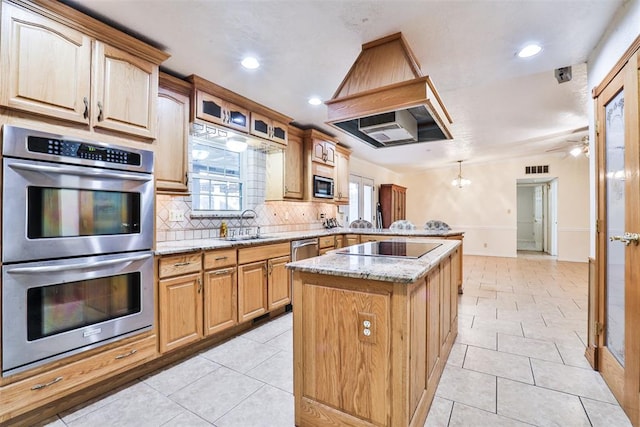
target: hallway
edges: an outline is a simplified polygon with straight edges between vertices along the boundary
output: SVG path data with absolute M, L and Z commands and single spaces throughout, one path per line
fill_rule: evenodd
M 631 424 L 598 373 L 592 370 L 583 356 L 587 330 L 587 264 L 564 262 L 532 253 L 516 258 L 464 256 L 464 292 L 459 303 L 459 334 L 442 377 L 425 426 L 564 426 L 625 427 Z M 64 412 L 43 424 L 53 427 L 76 426 L 159 426 L 288 427 L 293 425 L 292 344 L 292 315 L 288 314 L 180 363 L 142 378 L 101 398 Z

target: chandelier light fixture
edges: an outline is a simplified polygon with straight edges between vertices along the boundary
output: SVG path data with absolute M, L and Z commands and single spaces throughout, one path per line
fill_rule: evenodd
M 457 177 L 452 181 L 452 185 L 459 187 L 457 188 L 462 188 L 471 184 L 471 181 L 462 177 L 461 166 L 462 160 L 458 160 L 459 166 L 459 172 Z

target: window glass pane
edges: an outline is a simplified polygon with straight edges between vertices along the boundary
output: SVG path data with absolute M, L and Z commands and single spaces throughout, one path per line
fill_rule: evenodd
M 243 203 L 243 154 L 229 151 L 221 144 L 206 142 L 192 141 L 192 201 L 194 210 L 235 211 L 241 211 Z
M 368 220 L 366 221 L 374 222 L 373 207 L 373 187 L 369 185 L 363 185 L 363 219 Z
M 358 211 L 359 203 L 359 184 L 356 182 L 349 182 L 349 202 L 348 221 L 351 222 L 357 220 L 359 217 L 359 209 Z

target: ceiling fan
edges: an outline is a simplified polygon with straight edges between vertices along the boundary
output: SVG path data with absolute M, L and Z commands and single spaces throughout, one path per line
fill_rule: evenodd
M 563 145 L 553 148 L 545 151 L 548 152 L 564 152 L 573 156 L 577 157 L 583 154 L 588 158 L 590 153 L 589 144 L 589 137 L 590 136 L 586 135 L 579 139 L 567 139 Z

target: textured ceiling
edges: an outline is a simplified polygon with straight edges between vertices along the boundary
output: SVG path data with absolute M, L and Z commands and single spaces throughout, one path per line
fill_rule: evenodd
M 425 75 L 430 75 L 453 119 L 453 140 L 376 150 L 343 134 L 336 134 L 340 141 L 353 150 L 353 155 L 399 172 L 442 166 L 460 159 L 472 162 L 542 153 L 586 134 L 587 112 L 591 107 L 585 62 L 623 0 L 445 0 L 294 0 L 290 1 L 268 0 L 255 1 L 239 0 L 83 0 L 66 2 L 100 18 L 105 19 L 164 49 L 173 56 L 162 65 L 165 70 L 180 76 L 196 74 L 294 118 L 298 125 L 317 127 L 333 134 L 338 131 L 326 125 L 327 111 L 324 105 L 313 107 L 306 102 L 312 96 L 330 99 L 360 52 L 363 43 L 401 31 L 417 57 Z M 544 49 L 540 55 L 526 60 L 518 59 L 514 53 L 529 40 L 541 43 Z M 554 76 L 554 68 L 573 66 L 573 80 L 559 85 Z M 256 55 L 263 65 L 257 70 L 243 70 L 239 63 L 246 54 Z

